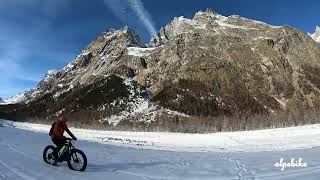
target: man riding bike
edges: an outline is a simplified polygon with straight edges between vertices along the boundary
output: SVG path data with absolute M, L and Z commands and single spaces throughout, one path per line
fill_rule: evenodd
M 61 116 L 58 121 L 53 124 L 49 134 L 50 134 L 51 138 L 53 142 L 57 147 L 55 149 L 53 153 L 56 160 L 58 157 L 58 153 L 65 144 L 67 141 L 66 142 L 66 137 L 63 136 L 65 130 L 70 136 L 71 136 L 73 140 L 77 140 L 77 139 L 71 132 L 68 128 L 67 123 L 66 125 L 67 119 L 67 118 L 63 116 Z

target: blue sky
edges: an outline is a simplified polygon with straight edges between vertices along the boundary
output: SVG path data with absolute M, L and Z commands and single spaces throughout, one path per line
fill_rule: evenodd
M 230 15 L 237 14 L 245 17 L 263 21 L 275 25 L 281 25 L 285 24 L 293 26 L 306 32 L 313 32 L 316 25 L 320 25 L 320 14 L 318 9 L 320 6 L 320 1 L 304 0 L 270 0 L 266 1 L 250 0 L 186 0 L 182 1 L 178 0 L 150 0 L 146 1 L 134 0 L 0 0 L 0 96 L 5 99 L 25 90 L 34 87 L 49 69 L 60 69 L 69 62 L 89 43 L 98 35 L 107 28 L 120 28 L 127 24 L 136 30 L 144 42 L 148 42 L 152 34 L 166 24 L 176 16 L 183 16 L 191 18 L 197 10 L 204 10 L 209 7 L 223 15 Z

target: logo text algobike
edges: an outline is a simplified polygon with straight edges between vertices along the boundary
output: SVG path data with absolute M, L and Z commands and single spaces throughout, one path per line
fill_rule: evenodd
M 303 162 L 303 158 L 297 158 L 299 159 L 291 158 L 289 162 L 285 162 L 283 157 L 279 161 L 274 164 L 275 167 L 279 167 L 281 171 L 284 171 L 286 167 L 287 168 L 292 168 L 307 167 L 307 163 L 305 162 Z

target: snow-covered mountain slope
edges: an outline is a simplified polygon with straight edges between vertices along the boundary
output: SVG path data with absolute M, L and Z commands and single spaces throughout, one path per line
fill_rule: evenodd
M 320 43 L 320 27 L 316 26 L 315 32 L 313 34 L 309 34 L 316 42 Z
M 48 93 L 52 93 L 55 98 L 66 92 L 71 90 L 75 87 L 80 85 L 84 86 L 93 83 L 97 79 L 107 75 L 114 74 L 107 71 L 110 69 L 115 69 L 117 65 L 116 61 L 120 58 L 127 47 L 137 47 L 142 48 L 144 46 L 135 32 L 127 27 L 118 30 L 110 29 L 100 35 L 81 52 L 75 59 L 60 70 L 49 70 L 45 77 L 40 81 L 36 87 L 19 94 L 8 100 L 9 103 L 28 103 L 40 98 Z
M 15 103 L 26 102 L 27 100 L 26 95 L 27 95 L 29 91 L 24 91 L 26 92 L 20 93 L 12 97 L 5 101 L 8 103 L 15 104 Z
M 41 81 L 40 81 L 36 87 L 26 91 L 22 93 L 20 93 L 14 96 L 7 100 L 6 101 L 7 104 L 25 103 L 29 103 L 29 102 L 34 100 L 39 97 L 44 95 L 49 92 L 50 87 L 51 89 L 52 83 L 56 77 L 56 76 L 59 72 L 59 70 L 53 69 L 51 70 L 49 70 Z
M 258 179 L 271 180 L 301 179 L 310 180 L 317 180 L 320 173 L 319 141 L 317 134 L 319 134 L 319 126 L 307 126 L 300 128 L 305 130 L 298 133 L 296 129 L 270 130 L 261 132 L 268 137 L 259 136 L 253 137 L 260 133 L 254 132 L 250 136 L 244 132 L 243 136 L 233 136 L 232 133 L 224 133 L 224 136 L 216 135 L 225 138 L 220 140 L 216 139 L 217 146 L 227 147 L 230 144 L 237 144 L 244 143 L 243 146 L 255 148 L 252 144 L 244 144 L 254 139 L 264 141 L 264 148 L 253 152 L 245 150 L 239 146 L 233 152 L 222 148 L 209 152 L 204 149 L 201 151 L 194 151 L 186 152 L 191 141 L 197 144 L 198 150 L 210 144 L 210 139 L 203 141 L 200 139 L 192 139 L 188 142 L 178 138 L 182 134 L 168 134 L 165 138 L 161 132 L 159 137 L 156 133 L 146 136 L 157 140 L 151 149 L 144 149 L 145 145 L 143 143 L 129 147 L 128 145 L 124 145 L 114 146 L 118 136 L 122 132 L 116 132 L 112 135 L 107 132 L 105 137 L 102 132 L 93 131 L 89 132 L 73 129 L 72 130 L 79 139 L 74 145 L 85 152 L 88 158 L 88 165 L 86 171 L 80 173 L 69 170 L 65 163 L 61 163 L 56 167 L 45 164 L 42 159 L 42 151 L 45 146 L 52 143 L 47 133 L 48 126 L 24 124 L 18 124 L 0 121 L 0 179 L 7 180 L 40 180 L 67 179 L 74 180 L 91 179 L 102 180 L 106 179 L 159 180 L 210 180 L 214 179 L 221 180 L 237 179 L 246 180 Z M 293 146 L 289 148 L 291 150 L 279 151 L 276 149 L 277 145 L 283 145 L 277 139 L 278 132 L 281 137 L 285 131 L 286 133 L 281 142 L 294 144 L 299 143 L 296 139 L 300 139 L 300 143 L 304 140 L 313 146 L 308 146 L 304 149 L 297 149 Z M 303 163 L 307 163 L 305 167 L 285 167 L 283 171 L 274 165 L 282 159 L 285 162 L 290 162 L 292 157 L 296 160 L 301 157 Z M 136 133 L 127 133 L 123 131 L 122 138 L 127 139 L 127 143 L 135 143 L 129 138 L 134 137 L 142 140 L 146 138 Z M 91 142 L 88 137 L 104 137 L 107 141 L 99 140 L 105 144 Z M 173 147 L 169 144 L 165 143 L 170 141 L 175 141 L 176 146 Z M 46 133 L 32 132 L 36 129 L 44 132 L 44 126 L 46 129 Z M 158 150 L 164 147 L 168 147 L 171 151 Z M 177 149 L 183 144 L 186 149 Z M 22 127 L 26 129 L 32 127 L 33 129 L 26 130 L 20 129 Z M 249 141 L 242 141 L 245 136 Z M 315 139 L 314 141 L 310 140 L 311 135 Z M 201 136 L 216 136 L 214 134 Z M 272 145 L 276 148 L 269 149 Z M 114 137 L 115 141 L 111 141 Z

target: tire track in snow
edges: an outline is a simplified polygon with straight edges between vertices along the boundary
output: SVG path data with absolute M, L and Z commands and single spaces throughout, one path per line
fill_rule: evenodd
M 286 177 L 288 180 L 292 174 L 292 176 L 293 176 L 301 174 L 301 175 L 312 174 L 319 174 L 320 170 L 320 166 L 318 165 L 319 166 L 315 166 L 311 168 L 305 169 L 301 169 L 293 171 L 285 172 L 279 175 Z M 280 178 L 278 173 L 269 173 L 265 175 L 259 175 L 255 177 L 257 178 L 263 178 L 282 179 Z
M 12 151 L 21 155 L 25 157 L 33 160 L 38 161 L 39 159 L 34 157 L 33 155 L 30 155 L 24 152 L 19 150 L 17 147 L 17 146 L 7 144 L 3 144 L 3 146 Z
M 223 154 L 223 152 L 221 155 L 222 159 L 230 162 L 234 164 L 236 168 L 235 167 L 236 173 L 237 178 L 238 176 L 238 180 L 254 180 L 256 179 L 254 171 L 248 169 L 245 164 L 241 161 L 237 159 L 232 159 L 227 153 Z
M 38 180 L 34 178 L 22 172 L 21 172 L 14 168 L 8 165 L 4 162 L 1 160 L 0 161 L 0 165 L 1 165 L 10 171 L 14 174 L 21 178 L 21 179 L 26 180 Z
M 21 151 L 13 146 L 5 144 L 0 145 L 0 150 L 1 154 L 6 154 L 4 155 L 10 156 L 9 153 L 15 153 L 16 158 L 18 154 L 21 157 L 20 160 L 23 158 L 24 159 L 28 162 L 35 165 L 34 168 L 38 169 L 35 171 L 31 169 L 26 168 L 24 167 L 29 167 L 29 165 L 25 164 L 18 163 L 17 167 L 15 168 L 11 167 L 13 166 L 6 165 L 12 168 L 11 169 L 21 169 L 26 172 L 19 171 L 17 170 L 17 172 L 21 172 L 21 173 L 26 175 L 26 177 L 32 177 L 32 179 L 25 179 L 27 180 L 50 179 L 54 179 L 56 178 L 52 178 L 56 176 L 56 177 L 61 176 L 61 171 L 59 170 L 68 171 L 68 174 L 79 176 L 80 174 L 76 172 L 69 170 L 69 169 L 65 164 L 61 163 L 60 162 L 61 167 L 58 166 L 58 167 L 47 164 L 43 162 L 42 158 L 42 154 L 41 153 L 41 158 L 34 157 L 34 155 Z M 52 177 L 45 177 L 47 178 L 41 177 L 44 175 L 42 174 L 35 173 L 42 170 L 44 170 L 49 172 L 52 176 Z M 68 177 L 68 179 L 72 180 L 77 179 L 77 177 Z

